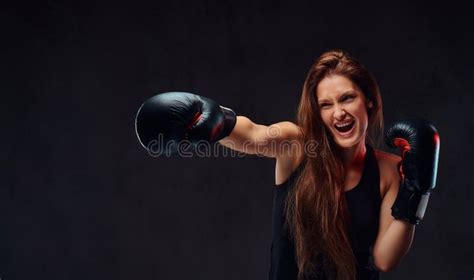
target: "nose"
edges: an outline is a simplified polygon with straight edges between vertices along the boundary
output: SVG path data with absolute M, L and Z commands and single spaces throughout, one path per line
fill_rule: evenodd
M 334 113 L 334 118 L 338 120 L 343 120 L 346 114 L 345 110 L 343 110 L 345 109 L 341 107 L 343 106 L 336 106 Z

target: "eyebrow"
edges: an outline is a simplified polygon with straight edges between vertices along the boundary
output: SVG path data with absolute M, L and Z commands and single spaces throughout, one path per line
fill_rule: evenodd
M 338 99 L 346 95 L 350 94 L 354 94 L 357 92 L 354 90 L 348 90 L 344 92 L 339 95 L 337 99 Z M 319 99 L 318 102 L 325 102 L 330 101 L 329 99 Z

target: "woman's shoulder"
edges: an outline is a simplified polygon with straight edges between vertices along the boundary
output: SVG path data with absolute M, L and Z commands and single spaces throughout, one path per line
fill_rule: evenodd
M 378 161 L 382 162 L 383 164 L 392 165 L 399 165 L 397 164 L 401 161 L 401 157 L 397 155 L 380 150 L 374 149 L 374 152 L 376 156 Z
M 374 150 L 375 155 L 378 163 L 381 182 L 382 185 L 381 188 L 384 195 L 388 189 L 396 183 L 398 183 L 400 179 L 399 168 L 399 164 L 401 160 L 401 157 L 384 151 L 378 150 Z

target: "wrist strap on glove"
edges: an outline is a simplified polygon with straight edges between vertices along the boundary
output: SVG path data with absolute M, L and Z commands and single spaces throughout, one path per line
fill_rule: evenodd
M 236 124 L 237 118 L 236 113 L 231 109 L 223 106 L 219 106 L 222 111 L 224 115 L 224 126 L 223 131 L 220 133 L 218 141 L 219 140 L 226 137 L 231 133 L 234 128 Z
M 415 191 L 410 187 L 406 185 L 410 184 L 406 181 L 400 185 L 399 191 L 396 199 L 392 207 L 392 216 L 396 219 L 404 220 L 414 225 L 418 225 L 423 218 L 426 210 L 429 198 L 430 192 L 424 193 Z

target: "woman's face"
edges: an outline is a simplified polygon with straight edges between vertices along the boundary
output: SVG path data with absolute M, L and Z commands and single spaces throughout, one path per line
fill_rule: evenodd
M 365 140 L 366 133 L 368 125 L 368 121 L 367 106 L 372 108 L 372 102 L 366 103 L 366 99 L 360 88 L 350 80 L 343 76 L 339 75 L 331 75 L 326 77 L 318 84 L 316 94 L 322 120 L 338 145 L 343 148 L 348 148 L 357 145 L 361 140 Z

